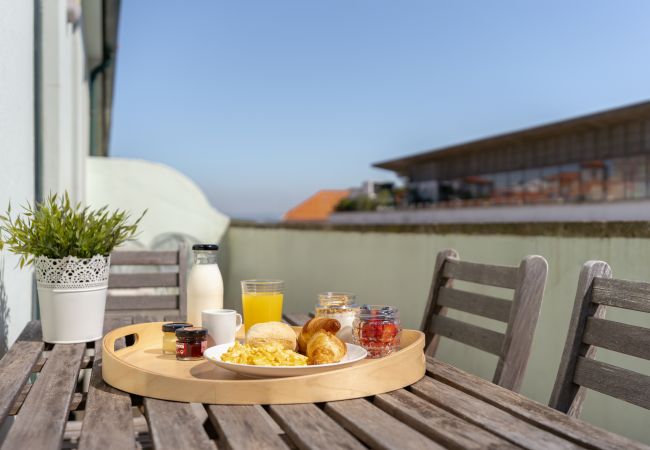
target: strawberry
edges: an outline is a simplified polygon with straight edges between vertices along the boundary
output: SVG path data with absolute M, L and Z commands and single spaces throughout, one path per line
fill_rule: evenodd
M 386 324 L 382 326 L 382 331 L 380 337 L 381 342 L 386 343 L 390 343 L 394 340 L 398 333 L 398 328 L 393 324 Z

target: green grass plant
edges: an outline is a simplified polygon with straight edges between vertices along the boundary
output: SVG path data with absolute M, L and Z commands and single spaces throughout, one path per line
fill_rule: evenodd
M 36 257 L 41 256 L 58 259 L 70 256 L 81 258 L 90 258 L 96 255 L 108 255 L 116 247 L 135 236 L 138 226 L 146 211 L 135 220 L 129 223 L 130 215 L 122 210 L 109 211 L 107 206 L 94 210 L 89 207 L 82 207 L 80 203 L 72 204 L 67 191 L 64 195 L 52 194 L 44 201 L 33 206 L 28 203 L 17 217 L 12 218 L 11 203 L 4 215 L 0 215 L 0 250 L 6 245 L 10 251 L 20 256 L 19 264 L 21 268 L 34 262 Z

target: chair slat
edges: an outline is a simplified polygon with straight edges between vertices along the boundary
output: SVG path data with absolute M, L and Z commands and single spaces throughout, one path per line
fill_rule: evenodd
M 444 316 L 435 316 L 432 321 L 431 330 L 437 334 L 463 343 L 496 355 L 500 355 L 504 338 L 504 334 L 463 322 Z
M 130 288 L 153 287 L 178 287 L 178 273 L 168 272 L 162 272 L 160 273 L 121 273 L 111 274 L 109 278 L 109 288 Z
M 518 392 L 521 387 L 529 358 L 536 326 L 540 313 L 548 270 L 548 262 L 540 255 L 528 255 L 520 262 L 518 282 L 514 292 L 509 321 L 505 333 L 504 341 L 493 379 L 496 384 Z
M 462 311 L 467 312 L 503 322 L 508 322 L 512 302 L 510 301 L 491 296 L 464 291 L 442 286 L 439 291 L 438 302 L 439 305 Z
M 169 271 L 144 272 L 119 271 L 109 276 L 109 296 L 107 300 L 107 310 L 114 314 L 126 315 L 143 313 L 153 320 L 163 320 L 164 316 L 174 315 L 182 317 L 186 316 L 186 294 L 187 246 L 180 244 L 178 251 L 122 251 L 114 252 L 111 257 L 112 266 L 162 266 Z M 152 294 L 148 292 L 120 292 L 119 289 L 137 289 L 139 288 L 175 288 L 171 293 L 167 292 L 161 295 Z
M 178 268 L 179 278 L 178 282 L 179 294 L 178 307 L 179 311 L 179 315 L 185 317 L 187 314 L 187 294 L 188 260 L 187 262 L 188 254 L 188 248 L 184 243 L 179 247 L 178 256 L 179 261 Z
M 178 252 L 174 251 L 116 251 L 111 254 L 111 265 L 176 265 L 179 263 L 178 258 Z
M 178 307 L 178 295 L 142 295 L 138 296 L 116 295 L 108 295 L 107 297 L 106 310 L 120 310 L 143 309 L 174 309 Z
M 650 312 L 650 283 L 632 281 L 607 278 L 595 278 L 593 281 L 593 288 L 591 301 L 598 304 L 617 307 L 627 309 L 643 312 Z
M 515 289 L 517 282 L 518 268 L 505 266 L 489 265 L 462 261 L 449 258 L 443 266 L 443 277 L 492 286 L 511 289 Z
M 438 296 L 441 286 L 450 287 L 454 284 L 452 279 L 442 277 L 442 270 L 448 260 L 459 258 L 458 252 L 453 249 L 444 249 L 437 254 L 431 283 L 424 311 L 420 329 L 425 335 L 425 352 L 430 355 L 435 354 L 440 341 L 440 336 L 434 334 L 431 330 L 431 324 L 434 316 L 444 314 L 445 308 L 438 304 Z
M 644 359 L 650 359 L 650 329 L 645 328 L 593 317 L 588 317 L 583 338 L 584 343 L 604 348 Z
M 576 365 L 576 369 L 574 375 L 574 383 L 629 402 L 650 410 L 650 376 L 642 374 L 588 358 L 579 357 Z
M 574 383 L 574 377 L 575 367 L 579 356 L 594 357 L 597 347 L 583 344 L 584 331 L 588 317 L 604 318 L 606 307 L 597 305 L 591 301 L 592 287 L 595 279 L 611 277 L 611 269 L 607 263 L 602 261 L 588 261 L 583 266 L 580 273 L 570 322 L 565 344 L 552 393 L 548 404 L 553 408 L 566 413 L 570 416 L 579 417 L 586 390 Z

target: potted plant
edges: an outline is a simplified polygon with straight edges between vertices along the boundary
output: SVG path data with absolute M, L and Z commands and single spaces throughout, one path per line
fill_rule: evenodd
M 113 249 L 134 236 L 138 225 L 145 212 L 136 220 L 129 224 L 129 214 L 119 210 L 110 212 L 106 206 L 96 210 L 72 204 L 67 193 L 63 196 L 51 195 L 42 203 L 24 206 L 21 214 L 13 218 L 10 204 L 5 215 L 0 215 L 0 250 L 6 245 L 10 251 L 20 256 L 20 268 L 31 265 L 35 267 L 43 340 L 52 343 L 72 343 L 92 341 L 102 337 L 104 314 L 109 275 L 110 255 Z

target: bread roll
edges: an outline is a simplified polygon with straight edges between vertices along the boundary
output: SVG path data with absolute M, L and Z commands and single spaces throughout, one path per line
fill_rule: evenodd
M 286 350 L 296 350 L 297 342 L 296 334 L 290 325 L 280 322 L 265 322 L 253 325 L 246 333 L 246 343 L 256 347 L 260 347 L 272 342 L 279 342 Z

